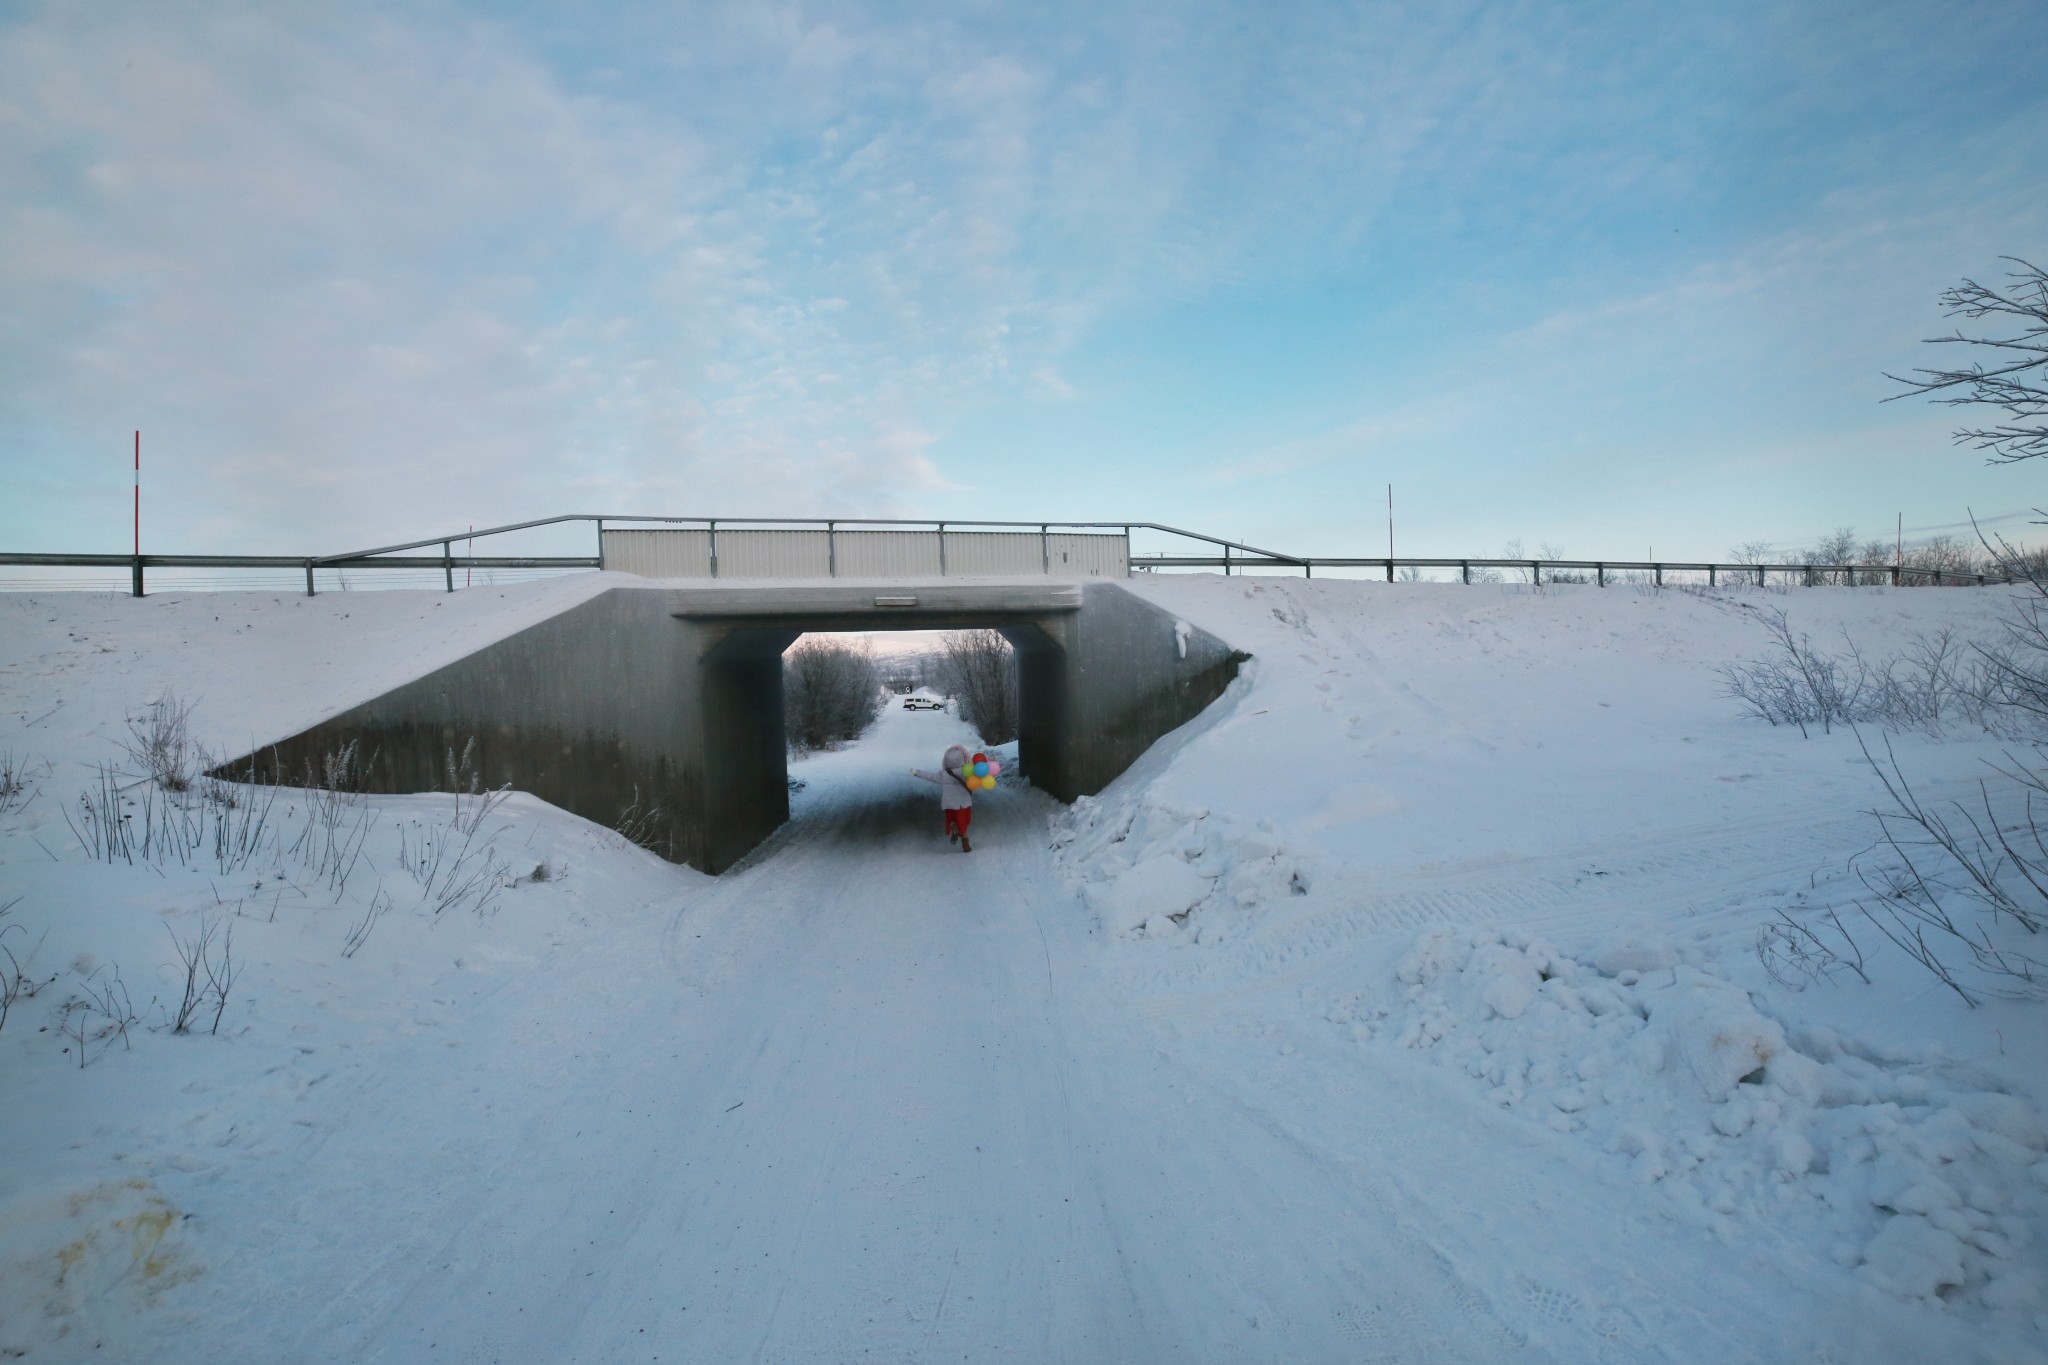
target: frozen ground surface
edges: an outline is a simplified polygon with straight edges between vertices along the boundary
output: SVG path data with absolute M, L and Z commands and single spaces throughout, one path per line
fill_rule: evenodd
M 1843 901 L 1877 795 L 1852 738 L 1769 730 L 1719 697 L 1714 665 L 1763 648 L 1754 604 L 1881 651 L 1938 625 L 1988 638 L 2002 606 L 1993 594 L 1817 590 L 1769 596 L 1193 579 L 1139 585 L 1160 604 L 1257 656 L 1228 696 L 1099 797 L 1068 810 L 1011 781 L 979 803 L 971 856 L 944 844 L 931 788 L 907 775 L 965 734 L 952 715 L 890 710 L 868 741 L 794 764 L 796 819 L 743 867 L 715 881 L 657 861 L 604 830 L 517 795 L 488 814 L 467 850 L 490 894 L 407 868 L 457 817 L 450 795 L 363 799 L 330 818 L 363 842 L 341 880 L 299 793 L 281 795 L 257 854 L 94 862 L 65 822 L 137 709 L 168 683 L 194 704 L 194 734 L 219 750 L 282 735 L 595 590 L 597 578 L 460 594 L 0 598 L 0 752 L 29 767 L 35 798 L 0 817 L 0 935 L 31 983 L 0 1029 L 0 1349 L 32 1360 L 577 1361 L 2042 1361 L 2048 1330 L 2041 1006 L 1997 1001 L 1973 1011 L 1909 965 L 1872 950 L 1871 977 L 1792 991 L 1763 975 L 1750 946 L 1768 916 Z M 172 941 L 211 927 L 240 965 L 217 1032 L 168 1030 L 185 979 Z M 1929 794 L 1961 793 L 1998 744 L 1955 732 L 1894 740 Z

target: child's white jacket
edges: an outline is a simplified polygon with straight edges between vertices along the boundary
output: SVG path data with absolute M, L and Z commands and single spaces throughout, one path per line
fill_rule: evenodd
M 914 776 L 939 785 L 942 809 L 972 808 L 973 799 L 959 775 L 959 770 L 968 763 L 968 753 L 962 746 L 954 745 L 946 751 L 942 761 L 943 769 L 940 773 L 917 769 L 911 770 Z

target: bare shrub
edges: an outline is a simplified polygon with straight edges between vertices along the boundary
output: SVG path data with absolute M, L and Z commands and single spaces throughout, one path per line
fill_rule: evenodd
M 80 982 L 79 994 L 63 1004 L 60 1013 L 60 1031 L 76 1047 L 79 1065 L 82 1070 L 92 1058 L 92 1046 L 99 1043 L 101 1056 L 118 1040 L 127 1048 L 133 1047 L 128 1034 L 129 1027 L 140 1022 L 124 982 L 115 968 L 106 984 L 94 985 L 90 976 Z
M 2048 546 L 2016 545 L 2001 535 L 1984 536 L 1981 532 L 1979 537 L 1983 550 L 1987 571 L 1994 572 L 2011 581 L 2027 583 L 2037 593 L 2048 595 Z
M 1854 526 L 1839 526 L 1828 535 L 1822 538 L 1811 548 L 1800 553 L 1799 562 L 1807 565 L 1836 566 L 1852 565 L 1857 561 L 1858 544 Z M 1843 573 L 1810 570 L 1805 578 L 1809 585 L 1851 582 L 1854 576 Z
M 131 803 L 124 799 L 119 774 L 109 764 L 99 764 L 95 770 L 95 785 L 79 795 L 73 807 L 65 808 L 64 816 L 76 839 L 90 858 L 111 863 L 118 860 L 133 864 L 135 857 L 135 828 L 132 814 L 124 808 Z
M 1936 535 L 1904 549 L 1900 562 L 1904 568 L 1972 578 L 1986 569 L 1985 557 L 1963 539 L 1948 535 Z M 1900 581 L 1902 586 L 1937 586 L 1941 580 L 1927 573 L 1902 574 Z
M 1881 831 L 1877 857 L 1860 859 L 1854 867 L 1870 896 L 1855 903 L 1863 919 L 1973 1007 L 1984 997 L 2037 998 L 2048 996 L 2048 953 L 2042 935 L 2048 927 L 2048 803 L 2048 765 L 2011 760 L 1997 771 L 2010 785 L 1980 782 L 1976 806 L 1958 801 L 1935 807 L 1920 799 L 1888 746 L 1882 763 L 1865 744 L 1863 754 L 1891 800 L 1890 809 L 1873 812 Z
M 2021 600 L 2005 622 L 2002 640 L 1976 649 L 1985 679 L 1984 698 L 1987 706 L 2005 711 L 2037 730 L 2048 721 L 2048 598 L 2037 597 Z
M 1593 575 L 1583 570 L 1553 568 L 1544 573 L 1543 579 L 1546 584 L 1585 584 L 1593 581 Z M 1547 561 L 1558 561 L 1567 558 L 1566 548 L 1545 542 L 1540 546 L 1537 558 Z
M 1017 736 L 1018 684 L 1015 656 L 1006 639 L 997 631 L 984 629 L 952 632 L 943 635 L 939 669 L 943 688 L 959 700 L 962 717 L 974 728 L 984 745 L 1000 745 Z
M 67 824 L 86 853 L 97 861 L 153 864 L 174 861 L 185 866 L 209 850 L 222 874 L 238 870 L 275 847 L 269 821 L 278 795 L 273 788 L 245 799 L 231 785 L 208 778 L 196 792 L 188 779 L 185 788 L 171 788 L 152 778 L 123 782 L 124 773 L 105 763 L 96 766 L 94 784 L 63 811 Z
M 187 1033 L 203 1018 L 209 1006 L 213 1012 L 209 1031 L 216 1034 L 239 968 L 232 954 L 232 923 L 221 918 L 202 918 L 196 928 L 183 938 L 173 928 L 166 926 L 185 972 L 181 999 L 171 1019 L 171 1032 L 180 1034 Z
M 273 848 L 276 839 L 270 822 L 281 791 L 273 786 L 252 786 L 245 789 L 210 775 L 200 778 L 201 821 L 220 873 L 225 874 L 238 870 Z
M 820 636 L 805 636 L 786 652 L 783 659 L 785 733 L 790 747 L 799 752 L 822 750 L 857 738 L 868 729 L 881 707 L 881 679 L 868 642 Z
M 623 810 L 612 828 L 630 843 L 659 854 L 671 843 L 671 827 L 666 808 L 658 803 L 643 802 L 636 784 L 631 801 Z
M 361 858 L 364 845 L 378 817 L 375 809 L 364 799 L 356 745 L 352 741 L 325 755 L 317 766 L 308 761 L 297 798 L 305 813 L 305 822 L 284 850 L 315 876 L 321 878 L 338 897 L 345 892 L 347 881 Z M 296 807 L 287 814 L 297 815 Z
M 33 963 L 37 949 L 29 948 L 27 964 L 18 958 L 4 940 L 7 932 L 28 932 L 21 924 L 0 925 L 0 956 L 6 957 L 6 964 L 0 971 L 0 1029 L 4 1029 L 9 1014 L 16 1001 L 32 998 L 57 978 L 57 972 L 40 979 L 31 977 L 25 968 Z M 0 907 L 0 917 L 4 917 L 22 898 L 17 896 Z
M 446 751 L 445 774 L 448 787 L 455 797 L 454 825 L 457 830 L 472 835 L 510 795 L 510 783 L 494 788 L 484 788 L 476 760 L 476 740 L 473 735 L 467 741 L 459 759 L 451 748 Z
M 1834 726 L 1858 718 L 1869 681 L 1868 670 L 1852 643 L 1850 656 L 1842 659 L 1814 646 L 1809 636 L 1793 632 L 1783 611 L 1775 608 L 1754 609 L 1770 637 L 1775 650 L 1765 659 L 1740 662 L 1720 668 L 1725 694 L 1739 701 L 1748 712 L 1774 725 L 1792 723 L 1806 736 L 1809 725 L 1819 725 L 1826 734 Z
M 1497 571 L 1487 571 L 1489 575 L 1486 581 L 1525 583 L 1531 582 L 1532 570 L 1527 568 L 1508 568 Z M 1504 543 L 1500 557 L 1505 560 L 1521 560 L 1531 558 L 1518 538 Z
M 130 715 L 127 720 L 128 738 L 120 746 L 142 775 L 167 792 L 183 792 L 189 789 L 200 755 L 189 734 L 190 704 L 183 702 L 168 688 L 140 712 Z
M 1750 608 L 1765 626 L 1774 647 L 1766 657 L 1721 667 L 1725 695 L 1740 701 L 1746 711 L 1774 725 L 1793 724 L 1805 735 L 1816 724 L 1826 733 L 1840 724 L 1877 723 L 1891 729 L 1918 728 L 1934 733 L 1947 719 L 1962 719 L 1995 731 L 2006 728 L 1997 713 L 1997 693 L 2002 684 L 2017 689 L 2029 687 L 2031 675 L 2008 654 L 1997 657 L 1963 643 L 1950 627 L 1916 635 L 1896 657 L 1869 659 L 1846 634 L 1839 654 L 1819 647 L 1808 636 L 1793 631 L 1781 609 Z M 2039 705 L 2048 716 L 2048 680 L 2043 680 Z M 2048 653 L 2048 634 L 2043 634 L 2037 646 Z
M 379 885 L 363 915 L 350 928 L 345 938 L 342 953 L 343 958 L 352 958 L 366 942 L 376 924 L 392 904 Z
M 46 774 L 47 770 L 8 751 L 0 753 L 0 817 L 26 807 L 34 798 L 38 790 L 33 784 L 37 776 Z
M 506 882 L 506 869 L 496 858 L 495 847 L 489 840 L 478 843 L 478 828 L 463 829 L 454 825 L 437 829 L 417 820 L 406 821 L 399 829 L 399 862 L 422 887 L 422 900 L 437 918 L 450 909 L 469 908 L 482 918 Z
M 1869 985 L 1862 950 L 1840 919 L 1838 910 L 1828 906 L 1815 921 L 1801 920 L 1780 909 L 1772 922 L 1759 929 L 1755 950 L 1766 971 L 1782 985 L 1797 989 L 1805 983 L 1827 981 L 1851 973 Z

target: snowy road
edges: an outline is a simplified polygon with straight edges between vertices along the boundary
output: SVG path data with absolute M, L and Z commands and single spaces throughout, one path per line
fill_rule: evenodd
M 405 644 L 441 602 L 130 602 L 16 611 L 0 690 L 50 792 L 0 822 L 1 933 L 39 974 L 4 1038 L 9 1097 L 0 1114 L 0 1351 L 55 1361 L 848 1361 L 2041 1362 L 2048 1134 L 2034 1097 L 2040 1021 L 2017 1005 L 1970 1010 L 1898 963 L 1872 959 L 1873 982 L 1787 988 L 1756 961 L 1757 925 L 1840 901 L 1871 797 L 1856 746 L 1741 724 L 1711 682 L 1754 627 L 1735 601 L 1604 593 L 1427 595 L 1228 581 L 1149 586 L 1256 653 L 1243 684 L 1097 799 L 1065 810 L 1015 784 L 980 802 L 972 856 L 942 842 L 932 788 L 907 775 L 964 735 L 950 715 L 893 711 L 866 742 L 796 764 L 795 819 L 744 866 L 716 880 L 657 861 L 600 828 L 514 795 L 489 838 L 505 879 L 489 911 L 439 913 L 404 864 L 404 842 L 451 819 L 445 794 L 375 798 L 370 847 L 346 892 L 310 873 L 287 826 L 258 863 L 92 861 L 64 821 L 147 668 L 222 695 L 210 743 L 248 723 L 238 672 L 306 652 L 360 614 Z M 163 1018 L 179 981 L 168 938 L 215 926 L 246 966 L 220 1034 L 175 1035 Z M 1864 639 L 1920 629 L 1928 595 L 1830 597 Z M 1961 792 L 1986 744 L 1898 736 L 1916 773 Z M 1723 1036 L 1778 1044 L 1767 1069 L 1706 1086 Z M 119 1035 L 86 996 L 126 981 L 138 1017 Z M 300 712 L 322 707 L 321 674 L 292 684 Z M 100 667 L 118 640 L 135 672 Z
M 938 838 L 930 789 L 897 773 L 951 737 L 950 717 L 896 715 L 856 753 L 813 760 L 800 816 L 755 863 L 683 908 L 624 915 L 608 946 L 506 986 L 460 1025 L 327 1094 L 271 1200 L 274 1224 L 245 1239 L 247 1259 L 207 1278 L 235 1292 L 209 1312 L 187 1358 L 208 1358 L 232 1340 L 257 1358 L 316 1360 L 1122 1361 L 1548 1358 L 1520 1341 L 1337 1167 L 1198 1087 L 1150 1044 L 1080 962 L 1090 918 L 1047 874 L 1043 798 L 1019 788 L 983 800 L 974 855 L 957 855 Z

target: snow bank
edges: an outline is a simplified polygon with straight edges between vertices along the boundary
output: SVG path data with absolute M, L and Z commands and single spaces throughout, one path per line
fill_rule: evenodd
M 1609 1153 L 1618 1172 L 1663 1190 L 1677 1209 L 1729 1236 L 1748 1225 L 1803 1226 L 1871 1284 L 1900 1298 L 1958 1300 L 2002 1310 L 2048 1310 L 2048 1284 L 2039 1261 L 2048 1222 L 2048 1126 L 2023 1098 L 1986 1089 L 1955 1065 L 1878 1053 L 1825 1029 L 1793 1034 L 1758 1008 L 1747 991 L 1684 961 L 1674 949 L 1626 945 L 1573 958 L 1525 932 L 1442 930 L 1424 933 L 1400 962 L 1392 989 L 1347 994 L 1326 1015 L 1361 1042 L 1409 1049 L 1470 1077 L 1491 1101 Z
M 1142 799 L 1106 800 L 1083 798 L 1054 819 L 1052 843 L 1062 874 L 1093 910 L 1104 933 L 1121 938 L 1173 939 L 1213 945 L 1231 936 L 1249 910 L 1276 898 L 1306 893 L 1311 883 L 1310 860 L 1280 839 L 1270 821 L 1245 822 L 1213 814 L 1207 807 L 1178 807 Z

